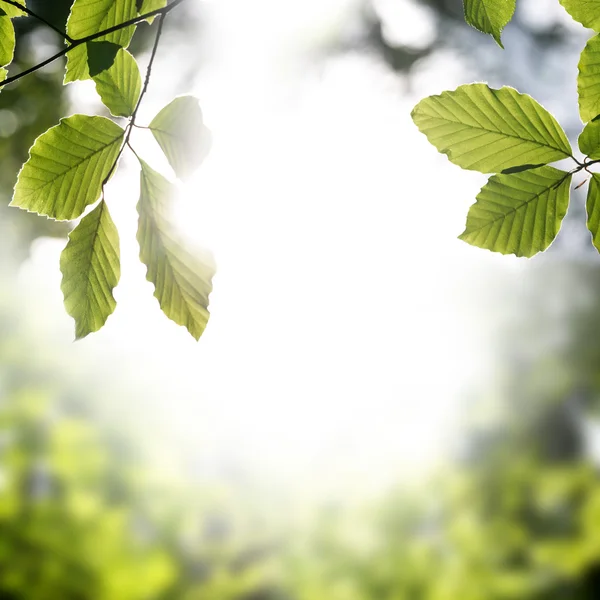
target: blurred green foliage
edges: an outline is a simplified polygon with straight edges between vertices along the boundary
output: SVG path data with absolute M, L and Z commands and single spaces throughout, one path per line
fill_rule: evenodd
M 490 378 L 467 407 L 470 421 L 460 453 L 421 487 L 400 486 L 379 502 L 335 504 L 319 511 L 307 506 L 310 525 L 289 522 L 286 528 L 275 526 L 276 514 L 258 519 L 244 490 L 201 485 L 179 471 L 166 473 L 134 436 L 112 430 L 89 408 L 110 393 L 100 385 L 70 384 L 56 364 L 45 364 L 53 349 L 32 338 L 16 307 L 20 300 L 11 292 L 15 274 L 0 269 L 0 599 L 17 600 L 590 600 L 600 597 L 600 478 L 586 432 L 600 389 L 600 268 L 595 264 L 552 259 L 528 270 L 504 325 L 496 376 Z M 32 238 L 47 234 L 43 220 L 5 209 L 18 168 L 34 138 L 68 111 L 60 77 L 50 73 L 27 78 L 0 93 L 0 118 L 13 129 L 0 130 L 0 249 L 7 255 L 24 256 Z M 18 67 L 25 68 L 35 61 L 26 37 L 35 33 L 39 26 L 30 19 L 19 19 Z M 62 24 L 71 2 L 38 0 L 34 9 Z

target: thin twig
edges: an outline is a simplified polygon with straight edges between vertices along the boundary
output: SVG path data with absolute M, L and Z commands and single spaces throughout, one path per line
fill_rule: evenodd
M 144 14 L 91 35 L 75 40 L 65 48 L 59 52 L 38 64 L 16 75 L 6 79 L 0 83 L 0 88 L 16 81 L 38 70 L 60 58 L 75 48 L 83 44 L 97 39 L 114 32 L 139 23 L 149 18 L 156 16 L 163 16 L 186 0 L 175 0 L 170 4 L 162 8 L 154 10 Z
M 135 108 L 130 118 L 125 132 L 124 139 L 118 154 L 108 174 L 102 184 L 103 196 L 104 194 L 104 187 L 114 172 L 125 147 L 129 147 L 139 159 L 139 157 L 130 144 L 130 138 L 133 129 L 136 125 L 135 121 L 144 96 L 148 90 L 153 64 L 156 57 L 159 44 L 163 28 L 166 12 L 158 16 L 159 22 L 158 27 L 153 47 L 147 69 L 144 84 Z
M 0 0 L 0 1 L 13 6 L 19 9 L 24 12 L 28 15 L 38 20 L 46 25 L 52 29 L 62 37 L 70 43 L 72 43 L 75 41 L 68 34 L 48 21 L 44 18 L 36 13 L 35 13 L 25 6 L 19 3 L 15 0 Z

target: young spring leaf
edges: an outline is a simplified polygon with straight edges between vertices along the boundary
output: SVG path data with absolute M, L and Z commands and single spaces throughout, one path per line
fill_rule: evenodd
M 464 0 L 464 12 L 466 22 L 483 33 L 491 34 L 499 46 L 503 48 L 501 40 L 501 32 L 511 19 L 514 13 L 516 4 L 516 0 Z
M 600 159 L 600 121 L 592 121 L 587 124 L 578 139 L 578 144 L 581 152 L 590 158 L 595 160 Z
M 30 156 L 19 173 L 11 205 L 59 220 L 71 220 L 79 217 L 88 205 L 93 203 L 99 198 L 102 185 L 117 158 L 125 131 L 109 119 L 95 116 L 75 115 L 61 120 L 60 124 L 51 128 L 39 137 L 30 150 Z
M 137 17 L 136 0 L 75 0 L 72 7 L 67 23 L 67 33 L 74 39 L 83 38 Z M 83 44 L 70 51 L 67 55 L 67 65 L 64 83 L 90 78 L 88 59 L 87 45 Z M 103 36 L 95 41 L 109 41 L 124 48 L 128 46 L 135 30 L 135 26 L 130 26 Z
M 210 146 L 210 133 L 203 123 L 202 113 L 197 98 L 190 96 L 182 96 L 175 99 L 161 110 L 150 123 L 149 127 L 176 174 L 180 179 L 185 179 L 199 166 L 206 155 Z
M 120 258 L 118 233 L 103 199 L 97 207 L 84 217 L 76 228 L 70 233 L 68 242 L 61 255 L 60 266 L 63 277 L 61 287 L 67 312 L 76 320 L 76 340 L 102 328 L 108 318 L 113 312 L 116 306 L 116 302 L 113 296 L 113 290 L 119 282 L 120 274 Z
M 572 18 L 587 27 L 596 31 L 600 31 L 600 2 L 597 0 L 559 0 L 561 5 L 563 6 Z
M 600 252 L 600 175 L 594 173 L 589 183 L 586 205 L 587 217 L 587 226 L 592 236 L 592 241 L 595 248 Z
M 97 91 L 105 105 L 114 116 L 128 117 L 132 115 L 136 107 L 141 92 L 142 82 L 140 72 L 136 60 L 127 50 L 119 49 L 112 65 L 93 77 Z
M 9 65 L 13 60 L 15 45 L 15 31 L 11 20 L 0 7 L 0 66 Z
M 579 98 L 579 110 L 582 121 L 585 123 L 590 121 L 600 114 L 600 34 L 590 38 L 581 54 L 578 66 L 579 70 L 577 81 L 577 86 Z
M 477 196 L 477 201 L 469 210 L 465 231 L 458 237 L 472 245 L 504 254 L 514 254 L 520 257 L 530 257 L 548 248 L 557 235 L 568 206 L 571 174 L 548 166 L 511 175 L 501 174 L 492 176 Z
M 138 205 L 139 223 L 137 237 L 140 247 L 140 261 L 147 266 L 147 280 L 155 285 L 155 295 L 164 314 L 176 323 L 185 326 L 195 339 L 199 339 L 207 324 L 209 317 L 208 306 L 214 272 L 214 266 L 211 261 L 190 253 L 178 239 L 174 228 L 170 221 L 171 200 L 175 190 L 174 186 L 161 175 L 149 167 L 145 162 L 141 161 L 141 191 Z
M 566 135 L 554 117 L 532 98 L 509 87 L 493 89 L 481 83 L 460 86 L 454 91 L 446 91 L 440 95 L 428 97 L 419 102 L 412 112 L 413 121 L 439 151 L 446 154 L 451 161 L 463 168 L 488 173 L 494 173 L 524 165 L 545 164 L 571 156 L 571 148 Z
M 138 0 L 139 11 L 138 11 L 140 15 L 146 14 L 155 10 L 163 8 L 167 5 L 167 0 Z M 151 23 L 155 17 L 151 17 L 146 20 Z
M 1 3 L 1 7 L 4 14 L 11 18 L 17 17 L 26 16 L 26 13 L 13 5 L 4 3 Z M 19 5 L 25 6 L 25 0 L 16 0 Z

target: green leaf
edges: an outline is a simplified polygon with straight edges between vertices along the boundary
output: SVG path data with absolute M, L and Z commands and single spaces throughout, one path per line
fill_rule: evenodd
M 597 0 L 559 0 L 561 5 L 563 6 L 573 19 L 585 26 L 596 31 L 600 31 L 600 2 Z
M 163 8 L 167 5 L 167 0 L 138 0 L 139 10 L 140 15 L 146 14 L 155 10 Z M 148 22 L 152 23 L 155 17 L 151 17 L 147 19 Z
M 580 135 L 578 140 L 578 144 L 581 152 L 593 160 L 600 159 L 600 121 L 592 121 L 587 124 Z
M 206 155 L 210 146 L 210 133 L 203 123 L 202 113 L 197 98 L 190 96 L 182 96 L 177 98 L 161 110 L 151 122 L 149 127 L 172 167 L 178 177 L 183 179 L 187 177 L 199 166 Z
M 97 91 L 105 105 L 114 116 L 129 117 L 133 114 L 140 96 L 142 85 L 141 75 L 136 60 L 127 50 L 119 49 L 112 66 L 93 77 Z
M 75 0 L 67 24 L 67 32 L 72 38 L 77 39 L 83 38 L 137 17 L 136 0 Z M 82 43 L 67 54 L 67 66 L 64 83 L 90 78 L 87 45 Z M 109 41 L 124 48 L 128 46 L 135 30 L 135 26 L 130 26 L 101 37 L 94 41 Z
M 8 73 L 9 72 L 5 69 L 1 67 L 0 68 L 0 82 L 2 82 L 5 80 Z
M 578 66 L 579 70 L 577 84 L 579 99 L 579 110 L 581 118 L 584 123 L 590 121 L 600 114 L 600 34 L 590 38 L 581 54 Z
M 15 31 L 11 20 L 7 15 L 1 16 L 0 14 L 0 66 L 9 65 L 13 60 L 15 45 Z
M 103 41 L 97 42 L 93 41 L 86 43 L 87 49 L 87 55 L 89 75 L 93 78 L 95 76 L 110 68 L 114 64 L 117 54 L 122 47 L 111 42 Z
M 503 174 L 492 176 L 477 196 L 477 201 L 469 210 L 465 231 L 459 237 L 471 245 L 506 254 L 529 257 L 548 248 L 557 235 L 568 207 L 571 174 L 548 166 L 537 169 L 509 175 Z
M 589 184 L 586 204 L 587 216 L 587 225 L 588 229 L 592 235 L 592 241 L 595 248 L 600 252 L 600 175 L 596 174 L 593 174 Z
M 493 37 L 500 47 L 504 48 L 501 41 L 501 32 L 511 19 L 514 13 L 516 5 L 516 0 L 464 0 L 464 12 L 466 22 L 483 33 L 488 33 Z
M 170 220 L 171 202 L 176 190 L 172 184 L 142 161 L 141 175 L 141 193 L 138 205 L 139 223 L 137 237 L 140 247 L 140 261 L 147 266 L 147 280 L 155 285 L 155 295 L 164 314 L 176 323 L 185 326 L 195 339 L 199 339 L 207 324 L 209 316 L 208 307 L 214 272 L 212 260 L 190 253 L 180 241 Z
M 59 220 L 71 220 L 79 217 L 88 205 L 93 203 L 99 198 L 103 182 L 108 176 L 118 156 L 124 133 L 122 128 L 107 118 L 81 115 L 75 115 L 61 120 L 60 124 L 51 128 L 39 137 L 30 150 L 30 156 L 19 174 L 11 205 Z
M 454 91 L 447 91 L 424 99 L 413 109 L 412 118 L 419 129 L 439 151 L 446 154 L 450 160 L 461 167 L 486 173 L 493 173 L 527 164 L 545 164 L 571 156 L 571 147 L 564 132 L 554 117 L 532 98 L 509 87 L 493 89 L 481 83 L 460 86 Z
M 25 16 L 27 14 L 13 5 L 4 2 L 0 2 L 1 8 L 4 14 L 11 18 Z M 16 0 L 19 5 L 25 6 L 25 0 Z
M 76 228 L 70 233 L 68 242 L 61 255 L 60 266 L 63 276 L 61 286 L 64 296 L 64 301 L 67 312 L 76 320 L 76 339 L 80 339 L 102 328 L 108 318 L 114 311 L 116 304 L 112 290 L 117 286 L 120 276 L 120 257 L 118 232 L 110 215 L 106 204 L 103 199 L 94 210 L 84 217 Z

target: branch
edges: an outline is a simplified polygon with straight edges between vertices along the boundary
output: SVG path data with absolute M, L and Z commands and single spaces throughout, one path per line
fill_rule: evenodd
M 146 93 L 149 85 L 153 64 L 156 57 L 164 23 L 166 13 L 159 15 L 159 21 L 158 28 L 152 51 L 147 69 L 143 88 L 141 92 L 137 103 L 128 123 L 124 139 L 118 154 L 107 176 L 102 184 L 102 189 L 104 194 L 104 187 L 114 172 L 121 156 L 126 146 L 130 148 L 139 160 L 139 156 L 135 152 L 130 144 L 130 139 L 133 129 L 136 125 L 135 121 L 144 96 Z
M 186 0 L 175 0 L 170 4 L 162 8 L 154 10 L 144 14 L 91 35 L 75 40 L 62 50 L 54 55 L 32 67 L 16 75 L 6 79 L 0 83 L 0 88 L 16 81 L 48 65 L 77 47 L 83 44 L 97 39 L 111 33 L 139 23 L 149 18 L 156 16 L 163 16 Z M 18 8 L 23 8 L 20 4 Z M 0 0 L 6 2 L 7 0 Z
M 61 30 L 45 19 L 32 11 L 25 6 L 19 3 L 15 0 L 0 0 L 0 1 L 13 6 L 21 10 L 31 17 L 35 18 L 49 27 L 70 43 L 73 43 L 74 40 L 65 32 Z

